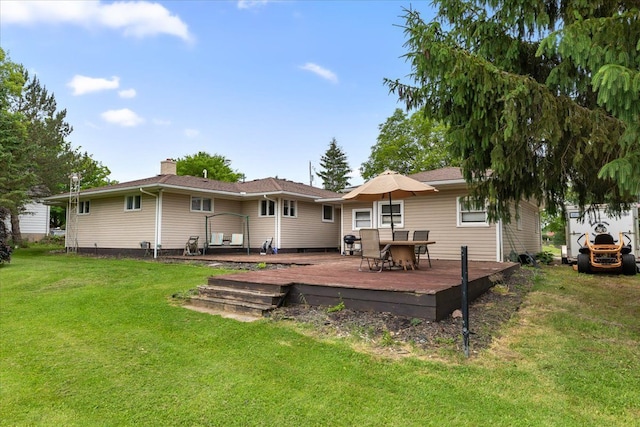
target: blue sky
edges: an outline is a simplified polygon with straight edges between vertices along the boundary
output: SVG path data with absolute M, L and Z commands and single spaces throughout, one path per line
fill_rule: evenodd
M 368 157 L 378 135 L 378 128 L 400 105 L 382 83 L 383 78 L 405 78 L 411 69 L 404 60 L 403 7 L 414 7 L 429 21 L 433 15 L 430 3 L 397 1 L 155 1 L 106 2 L 102 1 L 0 1 L 0 44 L 14 62 L 21 63 L 55 95 L 59 108 L 67 108 L 67 120 L 75 129 L 68 140 L 112 170 L 111 178 L 121 182 L 158 175 L 161 159 L 181 157 L 201 151 L 223 155 L 249 180 L 274 176 L 309 184 L 309 161 L 316 170 L 332 138 L 336 138 L 354 171 L 351 184 L 363 183 L 356 170 Z M 316 176 L 313 185 L 321 187 L 321 179 Z

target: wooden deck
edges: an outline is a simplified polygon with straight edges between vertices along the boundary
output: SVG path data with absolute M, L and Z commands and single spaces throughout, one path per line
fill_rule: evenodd
M 281 264 L 284 268 L 273 268 L 212 277 L 208 283 L 213 286 L 219 284 L 245 289 L 274 286 L 289 288 L 285 304 L 306 304 L 312 306 L 331 306 L 343 302 L 348 309 L 391 312 L 395 314 L 437 321 L 447 316 L 461 304 L 461 261 L 432 260 L 431 269 L 426 260 L 422 260 L 420 270 L 393 270 L 380 272 L 358 271 L 360 256 L 342 256 L 336 253 L 307 253 L 302 254 L 253 255 L 227 254 L 186 257 L 182 258 L 211 262 L 224 262 Z M 476 298 L 494 285 L 498 273 L 507 278 L 520 265 L 512 263 L 484 262 L 468 262 L 469 300 Z M 362 268 L 367 269 L 366 261 Z

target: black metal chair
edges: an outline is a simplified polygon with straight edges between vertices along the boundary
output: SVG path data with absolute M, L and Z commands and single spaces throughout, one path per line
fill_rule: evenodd
M 420 259 L 420 255 L 426 254 L 428 258 L 429 263 L 429 267 L 431 267 L 431 263 L 428 245 L 415 245 L 416 264 L 419 265 Z M 413 236 L 413 241 L 427 241 L 429 234 L 429 230 L 420 230 L 418 231 L 414 231 Z
M 393 234 L 392 240 L 397 241 L 408 241 L 409 237 L 409 231 L 407 230 L 400 230 L 398 231 L 394 231 Z

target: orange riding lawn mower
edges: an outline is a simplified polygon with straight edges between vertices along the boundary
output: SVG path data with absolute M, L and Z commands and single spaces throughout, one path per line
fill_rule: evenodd
M 574 268 L 580 273 L 588 273 L 599 272 L 615 274 L 634 275 L 638 272 L 638 267 L 632 250 L 631 239 L 625 234 L 621 232 L 618 240 L 614 240 L 614 237 L 608 233 L 602 233 L 595 235 L 593 240 L 589 240 L 589 233 L 585 233 L 578 238 L 578 242 L 581 246 L 577 258 L 577 262 Z M 579 241 L 584 237 L 584 242 Z

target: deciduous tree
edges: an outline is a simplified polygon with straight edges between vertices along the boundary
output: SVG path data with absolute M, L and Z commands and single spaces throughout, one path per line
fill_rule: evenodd
M 323 188 L 335 192 L 339 191 L 350 185 L 349 178 L 350 169 L 346 155 L 338 144 L 335 138 L 332 139 L 326 152 L 321 158 L 320 165 L 322 170 L 316 174 L 323 180 Z
M 410 83 L 386 79 L 386 85 L 410 108 L 424 108 L 429 116 L 446 124 L 455 154 L 462 158 L 463 175 L 472 185 L 474 196 L 489 201 L 489 213 L 492 218 L 509 218 L 509 202 L 529 197 L 553 209 L 562 204 L 569 189 L 574 192 L 580 206 L 596 203 L 609 203 L 616 209 L 623 209 L 640 191 L 640 16 L 637 0 L 529 0 L 440 0 L 437 17 L 427 24 L 415 10 L 405 10 L 406 58 L 412 66 Z
M 231 161 L 223 156 L 217 154 L 211 155 L 205 152 L 199 152 L 194 155 L 188 155 L 183 158 L 177 159 L 177 175 L 203 176 L 206 169 L 207 178 L 227 182 L 237 182 L 242 178 L 243 174 L 239 172 L 235 171 L 231 168 Z
M 379 126 L 380 131 L 376 145 L 372 146 L 369 158 L 360 166 L 361 176 L 366 180 L 371 178 L 387 170 L 392 170 L 402 174 L 410 174 L 459 164 L 451 155 L 449 144 L 445 138 L 445 127 L 429 118 L 421 111 L 417 111 L 408 117 L 402 109 L 396 109 L 393 115 Z

